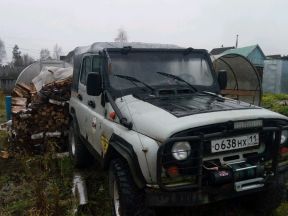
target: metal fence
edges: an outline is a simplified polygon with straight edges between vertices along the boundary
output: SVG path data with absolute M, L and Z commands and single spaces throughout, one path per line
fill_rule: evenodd
M 24 68 L 24 66 L 18 67 L 6 65 L 7 66 L 0 66 L 0 91 L 4 92 L 6 94 L 10 94 L 12 89 L 13 89 L 15 82 L 19 74 Z

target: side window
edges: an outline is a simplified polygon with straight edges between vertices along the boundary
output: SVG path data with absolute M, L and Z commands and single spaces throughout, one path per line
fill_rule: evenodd
M 92 65 L 92 72 L 100 73 L 102 65 L 101 62 L 101 58 L 98 56 L 93 56 Z
M 91 66 L 91 58 L 89 57 L 85 57 L 83 60 L 82 68 L 81 72 L 80 81 L 82 84 L 86 85 L 87 74 L 90 72 L 91 72 L 92 67 Z

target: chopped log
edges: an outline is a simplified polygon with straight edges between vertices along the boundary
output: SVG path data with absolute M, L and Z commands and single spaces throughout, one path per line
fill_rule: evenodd
M 24 83 L 18 83 L 17 85 L 21 88 L 28 92 L 31 92 L 32 90 L 31 86 Z
M 9 157 L 9 153 L 6 151 L 0 151 L 0 157 L 4 159 L 8 159 Z
M 18 113 L 27 111 L 26 107 L 24 106 L 12 106 L 11 110 L 12 112 L 12 114 L 18 114 Z
M 23 97 L 23 95 L 21 91 L 22 90 L 20 90 L 16 88 L 14 88 L 12 92 L 12 96 L 19 97 Z
M 69 110 L 68 101 L 70 98 L 70 91 L 72 80 L 71 76 L 69 78 L 53 82 L 43 86 L 40 92 L 36 92 L 35 88 L 33 84 L 29 85 L 24 83 L 18 84 L 14 88 L 12 96 L 12 128 L 14 136 L 12 141 L 20 148 L 27 152 L 33 152 L 33 148 L 37 152 L 41 149 L 46 149 L 47 145 L 52 142 L 58 146 L 58 149 L 65 149 L 65 142 L 67 139 L 69 127 Z
M 26 108 L 27 104 L 27 98 L 19 97 L 13 97 L 12 100 L 12 106 L 25 106 Z

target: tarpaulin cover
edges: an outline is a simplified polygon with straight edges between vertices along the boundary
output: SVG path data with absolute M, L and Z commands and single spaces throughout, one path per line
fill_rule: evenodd
M 43 86 L 54 81 L 64 79 L 70 77 L 72 77 L 73 73 L 73 68 L 71 67 L 66 68 L 54 67 L 44 67 L 41 71 L 39 75 L 35 77 L 32 81 L 37 91 L 39 92 Z
M 27 84 L 31 83 L 32 79 L 39 75 L 39 74 L 43 67 L 50 66 L 66 68 L 67 67 L 71 67 L 71 65 L 63 61 L 55 60 L 40 60 L 42 61 L 37 61 L 28 66 L 24 69 L 22 70 L 17 79 L 15 85 L 18 83 L 27 83 Z

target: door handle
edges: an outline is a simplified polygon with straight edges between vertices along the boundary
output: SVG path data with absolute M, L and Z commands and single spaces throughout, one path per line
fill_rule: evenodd
M 94 101 L 89 100 L 88 102 L 88 106 L 92 107 L 90 108 L 95 108 L 96 106 Z
M 84 100 L 83 99 L 82 95 L 80 94 L 77 95 L 77 96 L 80 101 Z

